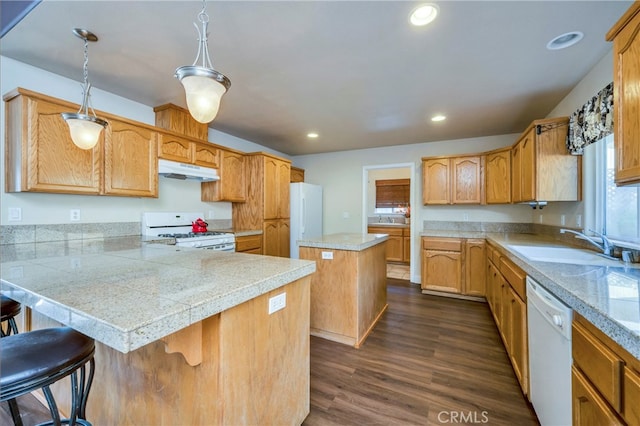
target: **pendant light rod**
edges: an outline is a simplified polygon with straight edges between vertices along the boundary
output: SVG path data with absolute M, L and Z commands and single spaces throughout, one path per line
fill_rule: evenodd
M 208 48 L 208 30 L 209 16 L 206 11 L 206 1 L 204 0 L 203 1 L 202 9 L 198 15 L 198 20 L 201 25 L 201 30 L 194 21 L 193 25 L 197 30 L 199 38 L 198 37 L 199 45 L 197 55 L 192 65 L 192 66 L 196 66 L 201 55 L 202 57 L 202 68 L 213 68 Z

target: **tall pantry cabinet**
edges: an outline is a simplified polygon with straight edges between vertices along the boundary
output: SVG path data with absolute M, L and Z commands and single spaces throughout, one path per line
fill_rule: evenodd
M 265 153 L 248 153 L 246 157 L 245 177 L 247 184 L 247 192 L 246 203 L 234 203 L 232 209 L 232 218 L 235 229 L 263 229 L 263 254 L 284 257 L 289 257 L 290 253 L 289 232 L 290 223 L 289 204 L 290 199 L 289 195 L 290 171 L 291 165 L 290 161 Z

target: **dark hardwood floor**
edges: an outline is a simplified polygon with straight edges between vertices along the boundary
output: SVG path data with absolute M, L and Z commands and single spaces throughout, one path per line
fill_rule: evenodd
M 311 337 L 311 411 L 303 425 L 441 425 L 476 424 L 499 425 L 538 425 L 535 414 L 522 394 L 486 304 L 475 302 L 422 295 L 418 286 L 402 280 L 388 279 L 388 298 L 389 308 L 361 348 L 357 349 L 315 337 Z M 19 398 L 25 426 L 48 420 L 48 412 L 32 395 Z M 0 405 L 0 425 L 12 425 L 6 402 Z
M 311 337 L 311 411 L 304 424 L 309 426 L 318 425 L 425 425 L 452 424 L 537 425 L 537 417 L 521 392 L 487 305 L 483 303 L 423 295 L 417 285 L 411 285 L 408 281 L 388 279 L 388 310 L 360 349 L 356 349 L 315 337 Z

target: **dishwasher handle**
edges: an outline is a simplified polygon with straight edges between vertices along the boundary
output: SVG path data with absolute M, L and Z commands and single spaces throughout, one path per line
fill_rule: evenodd
M 527 277 L 527 300 L 528 308 L 536 309 L 549 324 L 566 338 L 571 340 L 571 330 L 572 310 L 559 300 L 549 293 L 541 288 L 539 284 Z

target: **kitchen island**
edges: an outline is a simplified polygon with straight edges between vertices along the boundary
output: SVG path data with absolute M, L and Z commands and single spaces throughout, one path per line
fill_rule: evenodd
M 164 244 L 148 244 L 135 237 L 0 246 L 2 293 L 30 308 L 22 322 L 22 331 L 64 324 L 96 339 L 96 372 L 87 408 L 88 419 L 95 425 L 192 424 L 300 424 L 309 413 L 309 284 L 316 265 L 310 261 L 182 248 Z M 68 405 L 67 380 L 52 387 L 61 408 Z M 270 299 L 285 294 L 282 309 L 271 309 Z
M 300 252 L 300 259 L 314 260 L 318 268 L 311 280 L 311 334 L 320 337 L 359 348 L 387 308 L 386 285 L 386 270 L 385 247 L 388 236 L 384 234 L 347 234 L 326 235 L 315 239 L 299 240 Z

